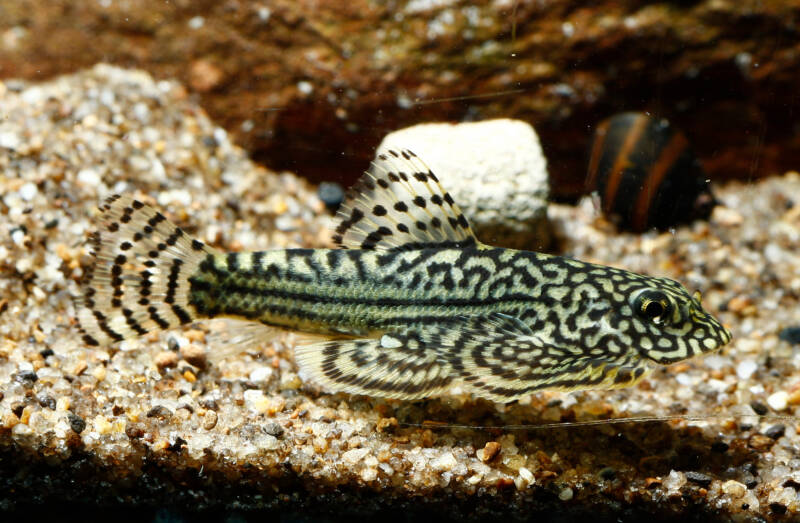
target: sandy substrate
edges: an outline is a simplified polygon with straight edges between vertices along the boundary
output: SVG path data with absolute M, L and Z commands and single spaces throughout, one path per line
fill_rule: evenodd
M 297 510 L 305 512 L 439 512 L 444 517 L 503 515 L 514 517 L 623 519 L 646 513 L 700 520 L 769 517 L 800 512 L 797 420 L 771 417 L 794 415 L 800 402 L 800 351 L 777 336 L 786 327 L 800 325 L 800 174 L 791 173 L 749 185 L 731 184 L 716 191 L 726 206 L 716 210 L 710 221 L 660 234 L 620 234 L 598 217 L 588 199 L 578 207 L 554 206 L 549 211 L 564 253 L 578 258 L 675 278 L 704 294 L 704 303 L 731 328 L 735 340 L 724 352 L 661 369 L 633 389 L 609 392 L 540 393 L 522 404 L 498 405 L 458 394 L 414 404 L 323 393 L 297 376 L 291 337 L 260 343 L 231 343 L 233 325 L 206 322 L 107 351 L 84 347 L 75 328 L 73 298 L 90 259 L 86 242 L 97 203 L 112 192 L 131 192 L 162 209 L 184 229 L 215 246 L 233 250 L 329 245 L 329 219 L 311 187 L 291 174 L 275 174 L 253 165 L 174 83 L 152 81 L 146 74 L 99 66 L 89 71 L 40 85 L 0 84 L 0 508 L 18 508 L 42 501 L 120 506 L 171 505 L 191 510 L 210 508 Z M 712 420 L 522 429 L 510 426 L 620 417 L 717 414 Z

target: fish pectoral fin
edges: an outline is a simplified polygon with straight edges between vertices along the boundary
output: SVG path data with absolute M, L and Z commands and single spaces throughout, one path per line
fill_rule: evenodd
M 474 235 L 466 218 L 448 192 L 443 189 L 434 173 L 412 152 L 407 150 L 395 151 L 391 150 L 377 156 L 370 168 L 348 192 L 345 200 L 337 214 L 337 224 L 333 238 L 335 243 L 343 248 L 377 250 L 403 249 L 412 247 L 439 246 L 444 244 L 463 247 L 480 245 Z
M 398 333 L 387 333 L 378 338 L 366 338 L 347 340 L 335 340 L 295 347 L 295 358 L 301 372 L 330 391 L 409 400 L 423 399 L 445 390 L 452 381 L 453 376 L 450 368 L 439 356 L 439 352 L 430 348 L 421 333 L 413 331 Z
M 559 347 L 553 342 L 531 331 L 529 327 L 515 317 L 494 313 L 486 316 L 469 317 L 448 336 L 442 336 L 441 356 L 450 366 L 456 378 L 460 379 L 475 395 L 499 402 L 508 402 L 520 399 L 536 391 L 545 389 L 565 391 L 598 388 L 613 388 L 631 385 L 640 379 L 648 368 L 647 363 L 632 353 L 615 356 L 599 357 L 575 347 Z

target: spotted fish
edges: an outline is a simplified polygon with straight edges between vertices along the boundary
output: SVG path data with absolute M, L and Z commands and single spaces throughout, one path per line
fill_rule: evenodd
M 569 390 L 624 387 L 635 383 L 657 364 L 669 364 L 722 347 L 730 341 L 730 333 L 701 306 L 699 294 L 691 296 L 679 282 L 547 254 L 492 247 L 477 241 L 464 214 L 430 169 L 409 150 L 383 153 L 348 194 L 340 211 L 334 239 L 339 249 L 285 249 L 255 252 L 221 252 L 189 236 L 154 209 L 128 196 L 113 196 L 103 207 L 102 223 L 95 237 L 96 263 L 87 280 L 79 322 L 87 345 L 106 345 L 205 318 L 232 317 L 286 329 L 326 335 L 328 340 L 298 347 L 294 356 L 304 374 L 331 391 L 412 400 L 442 393 L 456 383 L 476 395 L 500 402 L 510 402 L 542 389 Z

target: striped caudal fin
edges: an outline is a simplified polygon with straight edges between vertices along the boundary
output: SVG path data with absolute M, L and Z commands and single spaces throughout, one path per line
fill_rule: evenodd
M 84 280 L 83 299 L 78 317 L 84 341 L 90 345 L 106 345 L 196 320 L 196 310 L 187 303 L 189 287 L 188 277 L 194 273 L 198 265 L 213 249 L 191 238 L 156 210 L 128 196 L 116 196 L 109 198 L 101 208 L 103 212 L 100 225 L 93 238 L 95 263 Z

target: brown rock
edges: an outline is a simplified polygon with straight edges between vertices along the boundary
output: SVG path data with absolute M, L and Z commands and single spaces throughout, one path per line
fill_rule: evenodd
M 207 362 L 205 350 L 197 345 L 191 344 L 186 344 L 180 348 L 180 356 L 190 364 L 201 369 L 205 367 Z
M 761 434 L 755 434 L 750 437 L 748 442 L 749 446 L 754 449 L 761 451 L 765 451 L 770 449 L 775 442 L 773 439 L 768 436 Z
M 219 86 L 224 76 L 223 71 L 208 60 L 200 59 L 192 62 L 190 66 L 189 77 L 189 86 L 193 89 L 200 92 L 208 92 Z
M 485 463 L 490 461 L 496 457 L 500 453 L 501 447 L 500 443 L 493 441 L 488 441 L 480 453 L 479 459 Z
M 168 351 L 162 351 L 157 354 L 154 358 L 154 362 L 157 367 L 162 369 L 176 366 L 178 362 L 178 356 L 174 352 Z

